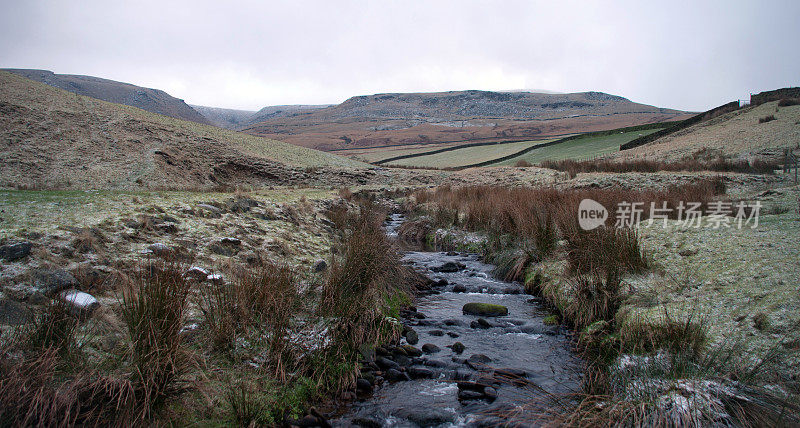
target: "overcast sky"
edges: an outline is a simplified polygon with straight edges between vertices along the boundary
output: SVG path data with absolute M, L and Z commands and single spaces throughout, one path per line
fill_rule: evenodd
M 161 89 L 192 104 L 255 110 L 267 105 L 338 103 L 354 95 L 388 92 L 420 92 L 471 89 L 496 90 L 539 89 L 562 92 L 597 90 L 662 107 L 699 111 L 764 90 L 800 85 L 800 0 L 773 1 L 507 1 L 292 1 L 278 2 L 170 1 L 69 1 L 3 0 L 0 6 L 0 67 L 49 69 L 57 73 L 92 75 Z

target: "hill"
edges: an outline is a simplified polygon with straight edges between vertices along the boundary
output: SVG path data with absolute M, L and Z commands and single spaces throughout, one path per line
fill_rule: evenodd
M 783 148 L 797 145 L 800 140 L 800 105 L 779 106 L 777 100 L 757 105 L 753 105 L 732 111 L 669 134 L 643 145 L 616 153 L 612 158 L 622 159 L 678 160 L 702 152 L 713 155 L 719 154 L 729 157 L 748 159 L 752 154 L 776 158 L 780 156 Z M 768 116 L 773 116 L 774 120 L 760 122 Z
M 226 129 L 230 129 L 234 130 L 250 123 L 249 119 L 257 112 L 246 110 L 229 109 L 194 105 L 189 105 L 195 110 L 208 120 L 208 122 L 215 126 Z
M 203 106 L 192 105 L 190 106 L 204 116 L 213 125 L 227 129 L 237 130 L 249 127 L 256 123 L 270 119 L 290 116 L 312 110 L 329 107 L 331 105 L 290 105 L 268 106 L 263 108 L 258 111 L 238 110 Z
M 4 70 L 27 78 L 36 81 L 74 93 L 114 103 L 132 106 L 151 112 L 167 116 L 204 124 L 211 124 L 206 118 L 180 99 L 173 97 L 161 90 L 141 87 L 126 83 L 89 76 L 78 75 L 56 74 L 48 70 L 25 69 L 4 69 Z
M 97 189 L 120 188 L 208 188 L 220 186 L 323 183 L 334 186 L 342 178 L 364 174 L 368 165 L 334 155 L 192 122 L 172 118 L 124 105 L 110 103 L 71 93 L 9 73 L 0 71 L 0 162 L 0 187 Z
M 552 136 L 610 129 L 660 122 L 686 119 L 690 116 L 685 112 L 635 103 L 625 98 L 600 92 L 563 94 L 515 92 L 456 91 L 436 93 L 395 93 L 353 97 L 338 105 L 285 117 L 271 118 L 242 129 L 246 132 L 323 150 L 333 150 L 413 144 L 434 144 L 463 141 L 496 141 L 526 138 L 539 139 Z

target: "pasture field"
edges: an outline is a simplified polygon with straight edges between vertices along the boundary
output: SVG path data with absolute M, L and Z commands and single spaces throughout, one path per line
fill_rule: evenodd
M 394 161 L 386 164 L 390 166 L 405 166 L 439 168 L 449 168 L 465 166 L 498 158 L 509 155 L 527 148 L 533 145 L 554 141 L 554 139 L 546 140 L 535 140 L 519 142 L 504 143 L 493 145 L 469 147 L 445 152 Z
M 545 160 L 580 159 L 588 159 L 601 156 L 619 151 L 619 146 L 638 137 L 658 131 L 660 129 L 647 129 L 600 136 L 588 136 L 533 150 L 520 156 L 491 165 L 494 166 L 506 166 L 513 165 L 522 160 L 526 161 L 532 164 L 538 164 Z

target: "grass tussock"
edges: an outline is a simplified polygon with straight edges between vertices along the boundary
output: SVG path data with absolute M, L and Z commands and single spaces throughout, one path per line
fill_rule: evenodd
M 232 278 L 230 283 L 220 282 L 200 287 L 199 304 L 212 346 L 216 351 L 231 351 L 235 346 L 237 338 L 246 338 L 257 342 L 266 336 L 265 345 L 268 352 L 269 365 L 274 376 L 281 381 L 286 381 L 288 372 L 294 370 L 297 357 L 292 356 L 288 338 L 290 334 L 293 321 L 302 303 L 302 296 L 298 289 L 299 277 L 291 267 L 267 262 L 254 269 L 241 271 L 231 271 L 227 276 Z
M 142 404 L 140 408 L 140 419 L 149 419 L 155 411 L 162 407 L 166 400 L 179 394 L 187 389 L 185 376 L 190 367 L 191 361 L 182 341 L 180 331 L 184 325 L 190 287 L 190 283 L 184 275 L 184 266 L 174 262 L 153 261 L 145 266 L 132 281 L 124 286 L 120 300 L 120 315 L 128 333 L 130 346 L 126 352 L 130 363 L 130 376 L 136 392 L 138 402 Z
M 400 263 L 399 255 L 386 236 L 382 228 L 385 213 L 374 204 L 364 203 L 357 214 L 351 215 L 341 231 L 340 256 L 332 260 L 327 280 L 323 285 L 319 311 L 320 315 L 331 321 L 329 327 L 331 345 L 328 349 L 332 352 L 319 356 L 324 359 L 338 358 L 338 365 L 324 364 L 317 365 L 328 370 L 347 370 L 355 365 L 359 348 L 363 346 L 374 346 L 396 335 L 396 325 L 387 317 L 396 316 L 402 302 L 406 301 L 409 290 L 409 272 Z M 346 377 L 338 376 L 338 383 L 345 384 L 355 382 L 355 372 L 351 371 Z
M 776 120 L 776 117 L 773 115 L 769 115 L 767 116 L 766 116 L 759 118 L 759 124 L 761 124 L 772 121 Z

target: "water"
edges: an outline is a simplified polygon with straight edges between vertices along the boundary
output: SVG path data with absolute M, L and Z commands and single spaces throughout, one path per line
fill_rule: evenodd
M 362 425 L 401 427 L 436 426 L 492 426 L 529 421 L 534 417 L 531 404 L 550 394 L 563 396 L 580 390 L 582 363 L 573 353 L 568 331 L 558 326 L 546 326 L 542 319 L 551 313 L 524 292 L 520 284 L 503 282 L 491 277 L 492 266 L 482 262 L 478 255 L 436 252 L 408 251 L 403 259 L 417 270 L 435 281 L 445 280 L 447 284 L 435 287 L 432 294 L 418 297 L 416 301 L 417 313 L 425 314 L 423 318 L 407 312 L 403 322 L 419 335 L 418 349 L 424 344 L 434 344 L 440 351 L 411 359 L 398 358 L 408 374 L 420 367 L 429 370 L 433 378 L 382 383 L 374 392 L 353 403 L 349 411 L 334 424 L 340 426 Z M 461 313 L 463 305 L 472 302 L 494 303 L 508 307 L 508 316 L 482 318 L 488 322 L 477 328 L 470 327 L 481 317 Z M 473 380 L 485 385 L 493 384 L 497 397 L 493 400 L 487 397 L 459 400 L 459 387 L 455 381 Z M 403 217 L 396 215 L 387 224 L 387 234 L 394 237 Z M 458 272 L 434 272 L 448 262 L 460 264 Z M 474 354 L 481 354 L 492 360 L 484 363 L 464 363 Z M 461 342 L 466 349 L 460 355 L 447 346 Z M 509 377 L 502 373 L 512 373 L 520 377 Z

